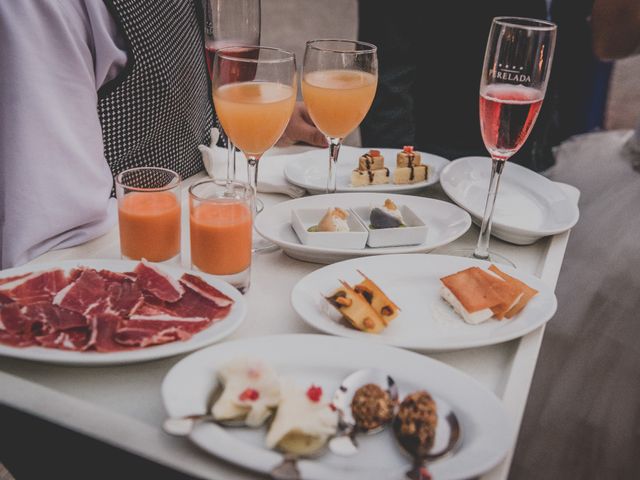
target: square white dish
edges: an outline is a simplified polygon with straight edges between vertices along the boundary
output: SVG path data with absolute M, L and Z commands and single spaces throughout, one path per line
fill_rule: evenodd
M 327 208 L 305 208 L 303 209 L 292 209 L 291 214 L 291 224 L 301 243 L 310 246 L 328 248 L 363 249 L 367 243 L 368 231 L 355 215 L 351 211 L 346 221 L 351 231 L 347 232 L 309 232 L 308 228 L 312 227 L 318 224 L 327 211 Z
M 426 241 L 428 228 L 421 218 L 416 215 L 408 206 L 404 205 L 399 206 L 405 225 L 405 227 L 379 229 L 371 228 L 369 219 L 371 210 L 376 205 L 369 207 L 353 207 L 352 210 L 368 231 L 367 245 L 374 248 L 398 246 L 417 245 L 424 243 Z

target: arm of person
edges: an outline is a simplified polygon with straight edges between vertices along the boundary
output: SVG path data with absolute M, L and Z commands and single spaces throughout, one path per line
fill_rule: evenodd
M 3 268 L 19 265 L 49 250 L 77 245 L 103 234 L 112 227 L 116 219 L 115 202 L 110 197 L 112 177 L 103 154 L 102 132 L 97 112 L 97 89 L 109 74 L 110 64 L 102 62 L 96 56 L 117 58 L 123 54 L 115 45 L 110 53 L 109 42 L 101 41 L 100 36 L 107 38 L 113 33 L 99 16 L 107 11 L 103 3 L 79 0 L 0 1 L 0 40 L 3 50 L 0 60 L 0 175 L 0 262 Z
M 591 18 L 593 37 L 593 49 L 596 56 L 601 59 L 608 60 L 623 58 L 637 52 L 640 47 L 640 2 L 636 0 L 595 0 L 593 7 Z

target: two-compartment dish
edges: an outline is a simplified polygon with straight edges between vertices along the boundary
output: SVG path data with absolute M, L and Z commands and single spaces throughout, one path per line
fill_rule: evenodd
M 302 244 L 331 248 L 345 248 L 362 249 L 366 246 L 374 248 L 419 245 L 425 242 L 427 238 L 428 228 L 422 219 L 407 205 L 397 205 L 388 197 L 382 204 L 367 206 L 362 205 L 349 208 L 331 207 L 325 210 L 321 209 L 294 209 L 291 213 L 291 220 L 292 226 Z

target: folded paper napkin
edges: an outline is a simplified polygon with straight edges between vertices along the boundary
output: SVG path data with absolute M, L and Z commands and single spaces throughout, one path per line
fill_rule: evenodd
M 302 188 L 288 183 L 284 175 L 284 168 L 290 158 L 290 154 L 273 154 L 268 152 L 260 161 L 258 179 L 258 192 L 265 193 L 280 193 L 295 198 L 303 196 L 306 191 Z M 203 162 L 208 175 L 215 179 L 225 179 L 227 172 L 227 149 L 216 146 L 220 133 L 217 128 L 212 128 L 211 133 L 211 142 L 209 146 L 199 144 L 198 148 L 202 155 Z M 241 181 L 247 181 L 247 166 L 245 156 L 240 152 L 236 153 L 236 171 L 237 179 Z

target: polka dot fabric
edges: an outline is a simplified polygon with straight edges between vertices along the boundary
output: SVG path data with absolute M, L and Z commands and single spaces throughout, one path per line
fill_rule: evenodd
M 163 167 L 176 171 L 183 179 L 195 174 L 204 168 L 197 145 L 209 143 L 209 133 L 213 123 L 213 112 L 210 95 L 210 85 L 205 62 L 201 26 L 195 0 L 105 0 L 128 43 L 129 58 L 127 66 L 120 76 L 99 90 L 98 110 L 103 132 L 104 154 L 114 176 L 126 169 L 143 166 Z

